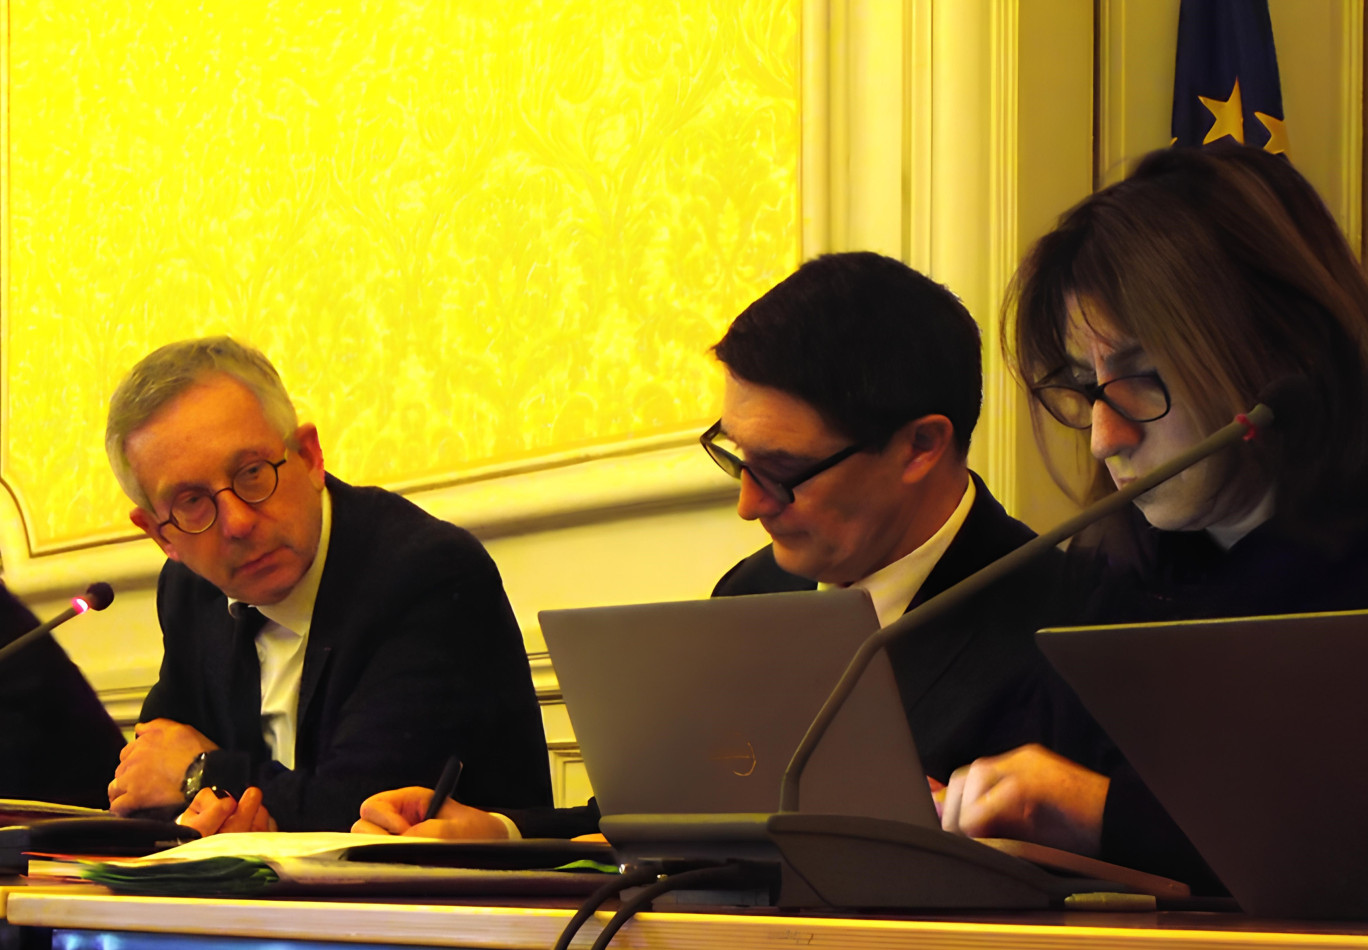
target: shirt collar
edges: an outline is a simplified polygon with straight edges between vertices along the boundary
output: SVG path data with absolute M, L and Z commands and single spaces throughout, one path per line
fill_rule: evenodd
M 903 614 L 964 523 L 976 497 L 976 488 L 971 477 L 960 501 L 950 516 L 934 534 L 910 553 L 849 586 L 867 590 L 871 595 L 881 626 L 887 626 Z M 841 585 L 819 584 L 819 590 L 830 589 Z

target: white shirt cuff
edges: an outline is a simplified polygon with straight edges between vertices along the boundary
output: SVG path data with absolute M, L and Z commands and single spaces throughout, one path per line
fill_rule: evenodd
M 500 821 L 505 827 L 507 834 L 508 840 L 521 840 L 522 838 L 520 831 L 512 820 L 505 815 L 491 811 L 489 814 Z

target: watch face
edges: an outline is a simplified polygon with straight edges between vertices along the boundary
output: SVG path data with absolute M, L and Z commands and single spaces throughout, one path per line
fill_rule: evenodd
M 202 786 L 203 776 L 206 759 L 206 753 L 201 753 L 195 757 L 187 768 L 183 782 L 182 790 L 187 801 L 193 798 L 198 792 Z

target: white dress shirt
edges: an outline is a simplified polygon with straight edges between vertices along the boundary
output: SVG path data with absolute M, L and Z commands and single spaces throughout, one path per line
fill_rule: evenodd
M 267 620 L 256 636 L 256 649 L 260 666 L 262 734 L 273 758 L 289 769 L 294 769 L 300 687 L 307 641 L 316 598 L 330 540 L 331 518 L 331 498 L 325 488 L 322 494 L 322 520 L 318 551 L 312 564 L 297 584 L 283 600 L 275 604 L 255 607 Z M 230 610 L 238 603 L 230 600 Z

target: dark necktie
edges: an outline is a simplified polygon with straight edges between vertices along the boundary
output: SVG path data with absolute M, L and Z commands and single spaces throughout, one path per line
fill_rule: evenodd
M 246 751 L 254 762 L 268 759 L 261 727 L 261 698 L 260 667 L 255 640 L 257 634 L 267 621 L 266 617 L 254 608 L 244 604 L 235 604 L 233 612 L 236 619 L 234 630 L 234 665 L 230 679 L 229 705 L 234 748 Z

